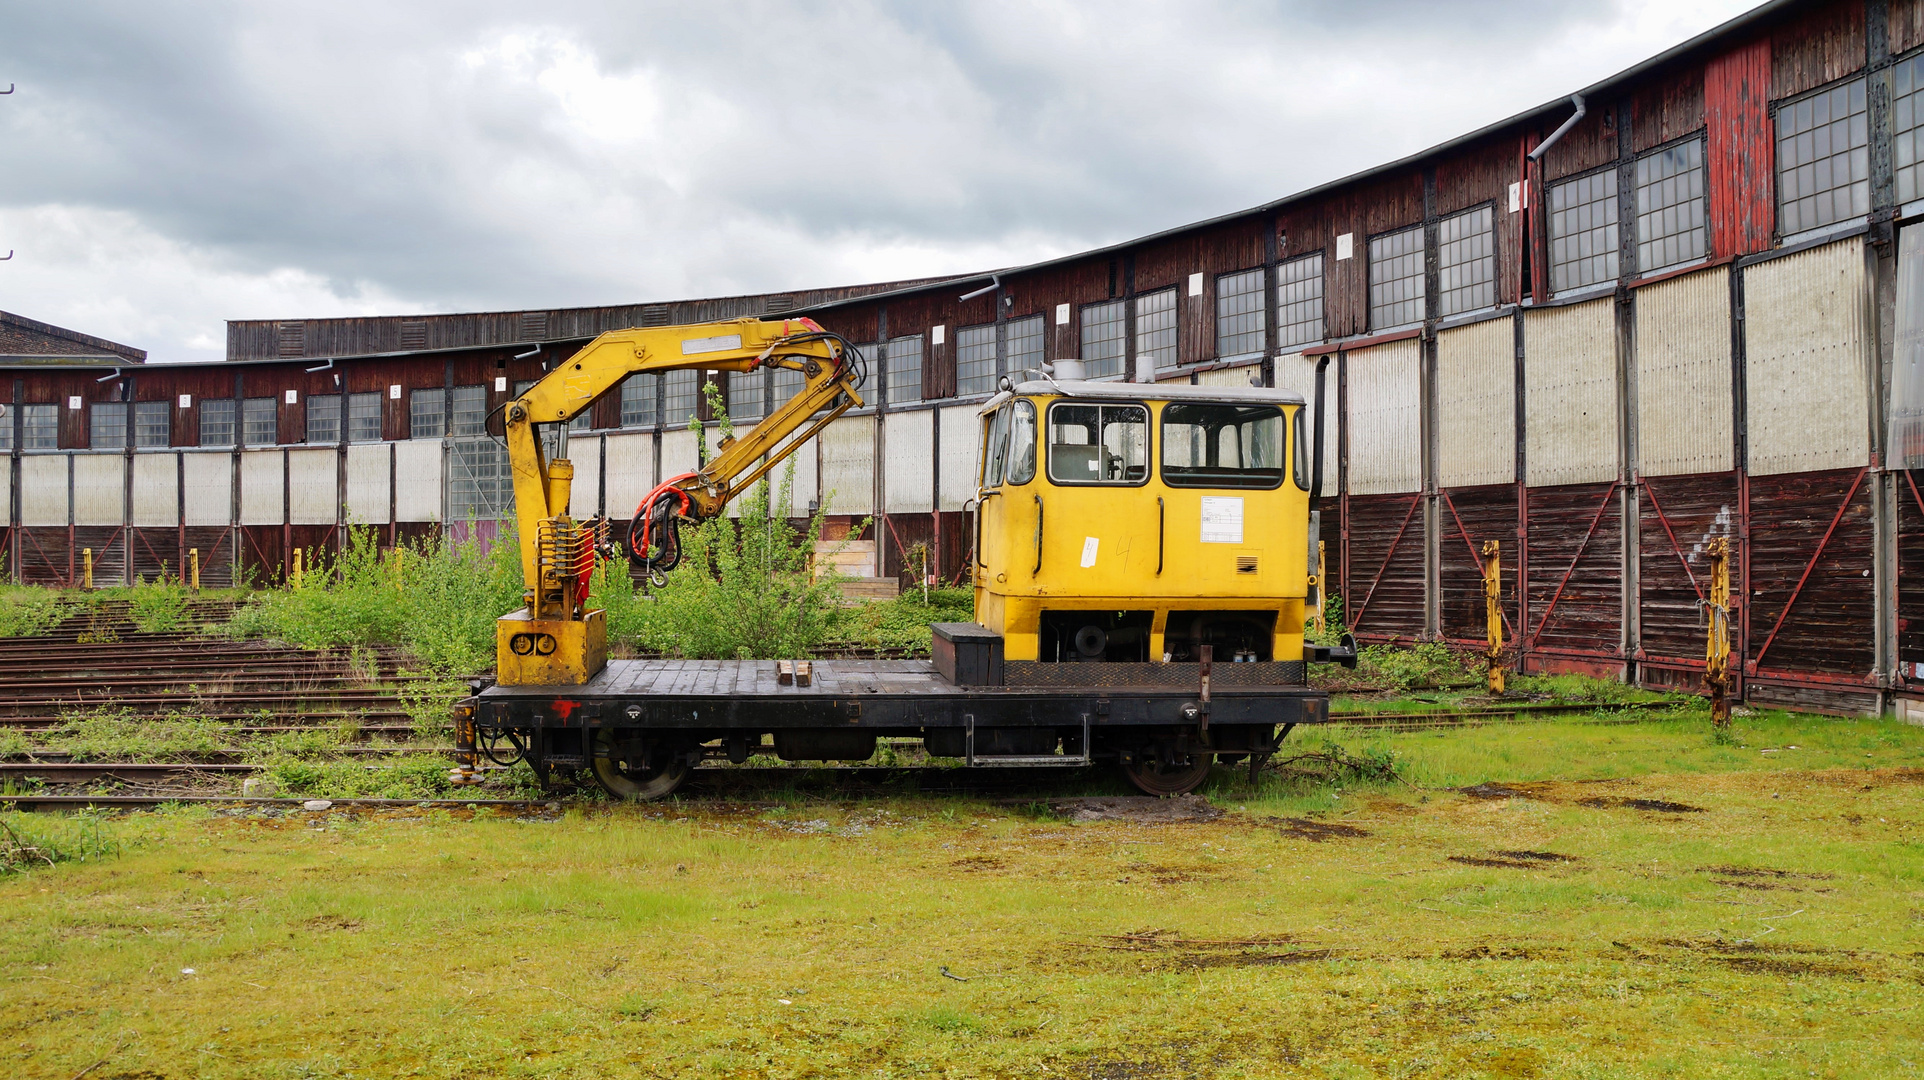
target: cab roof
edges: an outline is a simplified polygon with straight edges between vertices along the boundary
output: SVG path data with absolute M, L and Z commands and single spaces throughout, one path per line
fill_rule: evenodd
M 1029 380 L 1013 386 L 1014 395 L 1041 395 L 1083 399 L 1141 401 L 1186 401 L 1237 404 L 1306 405 L 1304 396 L 1293 390 L 1277 388 L 1194 385 L 1181 383 L 1155 384 L 1108 381 L 1056 380 Z M 1006 390 L 984 404 L 982 411 L 986 412 L 999 405 L 1011 395 Z

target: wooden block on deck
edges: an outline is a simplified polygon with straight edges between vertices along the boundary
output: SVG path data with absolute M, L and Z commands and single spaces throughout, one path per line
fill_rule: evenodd
M 777 660 L 777 684 L 781 686 L 788 686 L 793 684 L 796 678 L 795 663 L 789 660 Z
M 807 660 L 794 661 L 793 680 L 798 687 L 810 687 L 812 679 L 812 662 Z

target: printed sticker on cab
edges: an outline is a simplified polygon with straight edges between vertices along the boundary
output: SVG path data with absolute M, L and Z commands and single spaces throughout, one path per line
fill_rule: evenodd
M 1200 542 L 1207 543 L 1241 544 L 1243 540 L 1243 519 L 1244 499 L 1240 497 L 1217 497 L 1203 496 L 1201 500 Z
M 1099 541 L 1096 537 L 1086 537 L 1082 552 L 1080 566 L 1084 568 L 1089 568 L 1094 566 L 1097 560 Z

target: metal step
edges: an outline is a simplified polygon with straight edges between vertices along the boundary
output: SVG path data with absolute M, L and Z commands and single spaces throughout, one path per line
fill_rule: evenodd
M 1033 755 L 978 755 L 975 751 L 975 726 L 973 716 L 965 716 L 965 764 L 969 767 L 1033 767 L 1086 766 L 1092 764 L 1090 753 L 1090 719 L 1085 713 L 1082 718 L 1082 735 L 1080 744 L 1084 750 L 1081 755 L 1059 754 Z

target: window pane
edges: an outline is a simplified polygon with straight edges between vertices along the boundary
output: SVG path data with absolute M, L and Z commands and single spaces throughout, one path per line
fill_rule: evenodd
M 1893 82 L 1892 118 L 1893 136 L 1893 162 L 1897 192 L 1897 200 L 1900 204 L 1918 199 L 1924 187 L 1924 171 L 1920 171 L 1919 148 L 1924 142 L 1924 88 L 1924 53 L 1897 64 L 1892 70 Z
M 1147 408 L 1133 405 L 1092 405 L 1055 403 L 1049 409 L 1049 476 L 1055 483 L 1132 485 L 1147 481 Z
M 1283 262 L 1278 268 L 1278 304 L 1279 346 L 1284 348 L 1317 342 L 1325 336 L 1324 315 L 1324 274 L 1322 253 L 1317 253 Z
M 349 440 L 355 442 L 369 442 L 380 441 L 383 436 L 382 413 L 382 395 L 378 392 L 355 393 L 349 396 Z
M 96 449 L 123 448 L 126 444 L 126 404 L 119 402 L 101 402 L 90 405 L 90 447 Z
M 511 473 L 506 447 L 492 438 L 456 438 L 450 442 L 447 460 L 449 513 L 452 520 L 494 520 L 507 516 L 513 509 Z
M 1178 365 L 1176 289 L 1171 288 L 1135 297 L 1136 316 L 1135 335 L 1136 354 L 1139 363 L 1146 361 L 1153 370 L 1158 372 L 1173 368 Z
M 666 391 L 664 423 L 671 426 L 688 425 L 698 410 L 700 375 L 698 371 L 691 369 L 668 371 L 663 375 Z
M 1421 322 L 1425 317 L 1425 307 L 1422 227 L 1418 226 L 1370 239 L 1370 330 L 1379 330 Z
M 773 387 L 773 399 L 771 403 L 771 411 L 786 404 L 802 391 L 806 383 L 806 376 L 802 371 L 785 368 L 778 368 L 774 370 Z
M 1781 106 L 1778 113 L 1779 234 L 1791 235 L 1867 214 L 1869 197 L 1867 166 L 1868 131 L 1864 80 L 1860 78 Z
M 418 389 L 410 391 L 410 437 L 417 439 L 440 439 L 446 434 L 446 390 L 438 388 L 432 389 Z
M 451 394 L 452 434 L 457 437 L 477 436 L 486 434 L 486 388 L 482 385 L 471 385 L 454 387 Z
M 996 327 L 992 324 L 961 328 L 957 334 L 957 392 L 960 397 L 992 393 L 996 383 Z
M 1222 275 L 1216 279 L 1217 335 L 1217 359 L 1259 355 L 1263 350 L 1266 313 L 1263 292 L 1264 270 L 1258 268 L 1238 273 Z
M 142 447 L 165 447 L 171 445 L 171 403 L 166 401 L 138 402 L 135 406 L 136 445 Z
M 923 363 L 923 338 L 919 335 L 892 338 L 887 344 L 888 400 L 891 404 L 923 401 L 922 371 Z
M 340 411 L 341 401 L 339 395 L 310 395 L 307 400 L 307 442 L 313 444 L 334 444 L 340 441 Z
M 1045 319 L 1041 314 L 1008 321 L 1005 330 L 1007 353 L 1007 372 L 1018 382 L 1024 378 L 1023 372 L 1038 372 L 1045 359 Z
M 1551 186 L 1550 228 L 1552 291 L 1564 291 L 1615 280 L 1619 276 L 1618 247 L 1617 173 L 1614 168 Z
M 13 444 L 15 417 L 11 405 L 0 403 L 0 451 L 11 451 Z
M 1636 184 L 1638 244 L 1638 272 L 1647 274 L 1703 258 L 1707 255 L 1704 170 L 1701 138 L 1644 155 L 1636 161 Z
M 731 372 L 727 378 L 727 410 L 732 420 L 739 423 L 751 423 L 764 416 L 764 400 L 766 392 L 766 372 L 758 370 L 753 372 Z
M 1125 353 L 1125 323 L 1123 302 L 1118 300 L 1104 303 L 1087 305 L 1082 308 L 1081 337 L 1081 358 L 1086 362 L 1088 375 L 1092 378 L 1121 375 Z
M 199 409 L 200 446 L 231 446 L 235 444 L 235 420 L 234 401 L 230 399 L 201 400 Z M 32 419 L 30 410 L 28 420 Z
M 1446 316 L 1495 307 L 1494 209 L 1488 205 L 1440 219 L 1438 236 L 1439 274 L 1439 316 Z
M 1273 488 L 1280 485 L 1284 474 L 1284 433 L 1282 412 L 1278 407 L 1173 403 L 1164 407 L 1162 415 L 1163 481 L 1173 487 Z
M 1009 425 L 1014 412 L 1014 406 L 1001 408 L 986 421 L 988 426 L 984 447 L 984 460 L 982 478 L 982 487 L 996 487 L 1002 483 L 1007 462 Z
M 658 376 L 654 374 L 636 374 L 628 377 L 621 386 L 621 427 L 652 427 L 656 422 Z
M 1011 485 L 1027 484 L 1034 479 L 1036 468 L 1036 424 L 1033 404 L 1025 399 L 1011 402 L 1010 445 L 1006 480 Z
M 243 435 L 245 446 L 271 446 L 277 443 L 277 404 L 275 398 L 244 398 L 243 407 Z

